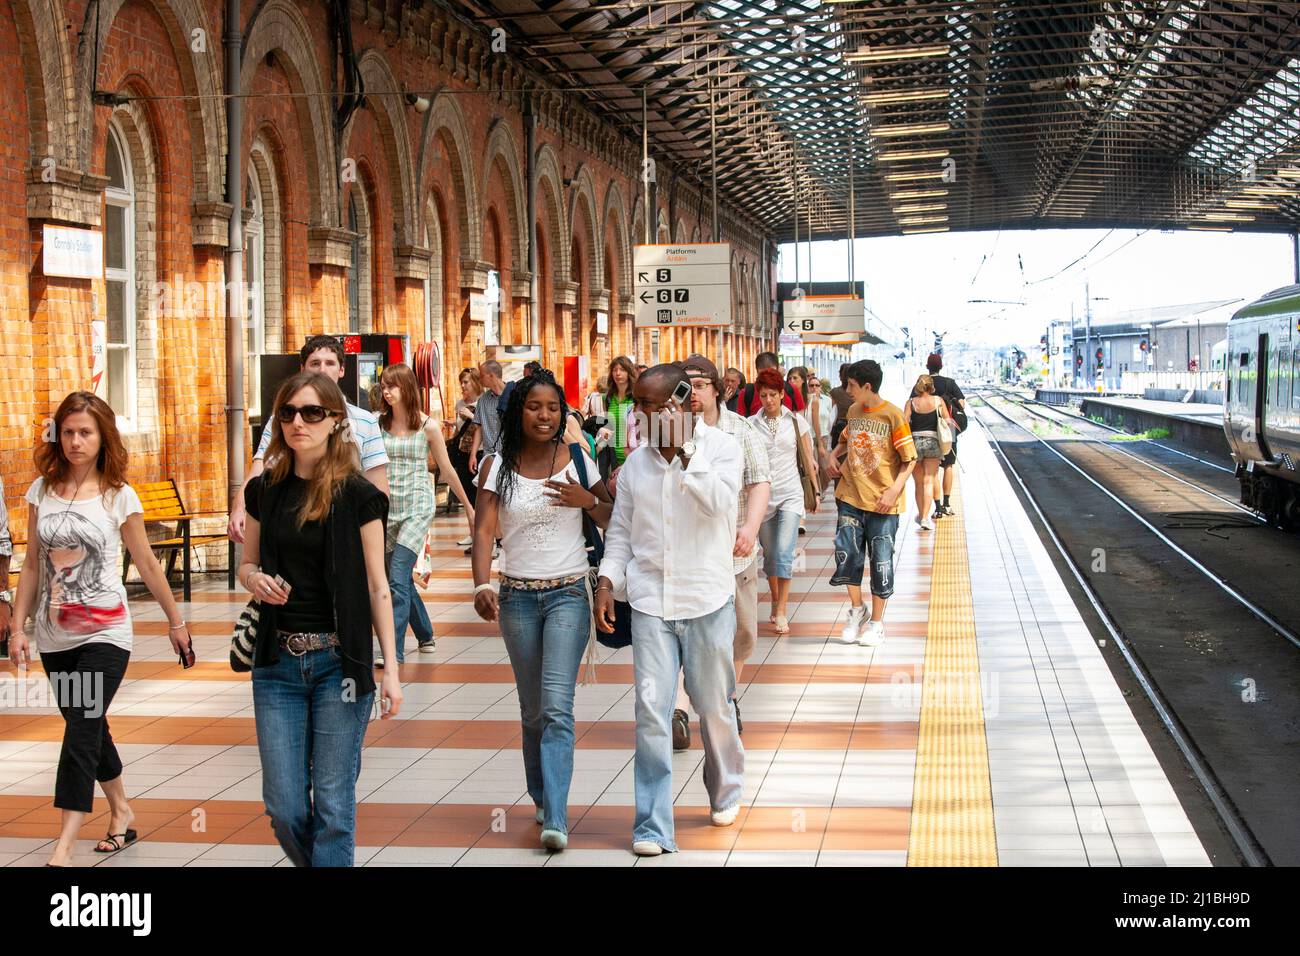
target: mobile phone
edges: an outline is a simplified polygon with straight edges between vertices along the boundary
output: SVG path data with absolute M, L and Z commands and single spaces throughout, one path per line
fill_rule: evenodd
M 679 405 L 686 405 L 691 397 L 692 391 L 692 387 L 690 381 L 683 381 L 678 383 L 673 392 L 671 398 Z
M 292 585 L 284 579 L 281 575 L 277 574 L 274 579 L 275 583 L 282 588 L 287 598 L 292 588 Z
M 190 645 L 184 650 L 179 653 L 179 661 L 185 669 L 191 668 L 195 665 L 196 657 L 194 652 L 192 638 Z

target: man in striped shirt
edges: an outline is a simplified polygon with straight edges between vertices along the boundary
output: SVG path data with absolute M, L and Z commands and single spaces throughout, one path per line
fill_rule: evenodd
M 846 586 L 852 604 L 841 641 L 871 647 L 884 641 L 883 613 L 893 590 L 893 549 L 900 516 L 906 509 L 905 488 L 917 459 L 910 428 L 903 411 L 877 394 L 884 375 L 879 363 L 866 359 L 851 365 L 847 372 L 847 388 L 854 401 L 845 416 L 847 423 L 828 462 L 828 475 L 840 479 L 836 492 L 839 515 L 835 543 L 837 568 L 829 583 Z M 872 598 L 869 620 L 864 606 L 861 588 L 865 567 L 869 560 Z

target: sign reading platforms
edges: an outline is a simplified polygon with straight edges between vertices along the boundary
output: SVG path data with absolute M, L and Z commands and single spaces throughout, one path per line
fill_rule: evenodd
M 679 326 L 730 326 L 732 322 L 731 309 L 731 251 L 729 242 L 728 243 L 674 244 L 638 245 L 634 247 L 635 328 L 659 328 Z
M 783 330 L 787 333 L 803 336 L 805 344 L 819 344 L 837 342 L 858 342 L 865 329 L 865 302 L 861 299 L 838 297 L 805 297 L 788 300 L 783 303 Z

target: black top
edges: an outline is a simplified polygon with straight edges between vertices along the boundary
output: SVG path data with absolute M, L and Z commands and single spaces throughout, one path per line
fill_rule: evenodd
M 296 524 L 295 492 L 300 502 L 305 482 L 295 491 L 293 479 L 267 485 L 265 473 L 249 482 L 244 495 L 247 512 L 260 522 L 259 555 L 263 572 L 272 575 L 280 574 L 292 583 L 291 602 L 303 585 L 290 577 L 291 572 L 320 575 L 317 582 L 306 581 L 309 596 L 305 601 L 310 613 L 321 614 L 320 595 L 327 594 L 333 610 L 329 629 L 337 633 L 344 678 L 352 680 L 358 696 L 374 691 L 372 625 L 368 578 L 361 539 L 361 526 L 376 520 L 387 523 L 388 498 L 360 474 L 350 476 L 335 497 L 329 516 L 321 525 L 321 536 L 315 554 L 297 553 L 305 544 L 296 529 L 285 535 L 285 528 Z M 279 650 L 275 632 L 300 630 L 280 617 L 290 605 L 278 606 L 258 602 L 260 613 L 253 667 L 270 666 L 278 661 Z
M 959 385 L 951 378 L 939 375 L 932 375 L 932 379 L 935 387 L 935 394 L 944 400 L 949 407 L 950 411 L 955 411 L 955 401 L 964 401 L 965 397 Z
M 938 428 L 938 405 L 934 410 L 927 412 L 921 412 L 912 407 L 910 414 L 910 427 L 913 432 L 936 432 Z
M 297 519 L 307 488 L 307 482 L 291 473 L 285 480 L 281 505 L 260 530 L 262 538 L 274 533 L 279 544 L 279 573 L 291 586 L 288 602 L 278 609 L 278 629 L 290 632 L 332 633 L 336 631 L 332 590 L 326 576 L 325 543 L 325 527 L 322 521 L 308 521 L 299 529 Z M 262 523 L 257 496 L 246 493 L 246 507 L 249 515 Z

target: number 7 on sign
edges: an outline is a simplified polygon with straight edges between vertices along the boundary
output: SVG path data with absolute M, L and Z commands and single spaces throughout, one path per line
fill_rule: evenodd
M 679 303 L 685 303 L 689 301 L 689 289 L 685 288 L 677 288 L 673 290 L 674 296 L 674 302 Z

